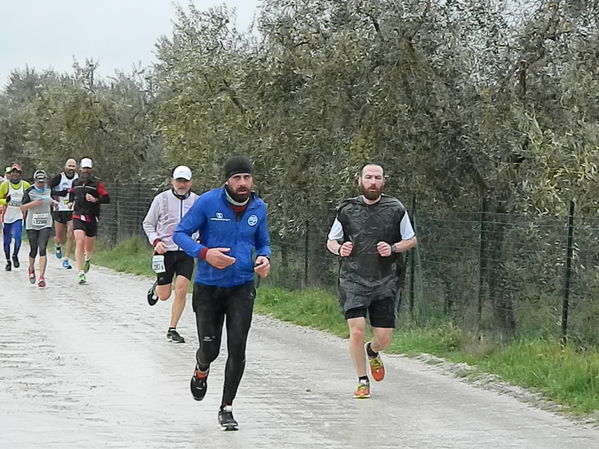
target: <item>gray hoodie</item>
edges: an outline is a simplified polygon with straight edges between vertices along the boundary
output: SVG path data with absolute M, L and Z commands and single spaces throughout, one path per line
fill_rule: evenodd
M 172 238 L 175 229 L 185 214 L 192 206 L 198 197 L 195 193 L 191 192 L 187 198 L 181 199 L 174 195 L 172 189 L 161 193 L 155 196 L 143 222 L 143 229 L 148 238 L 150 244 L 155 245 L 155 241 L 162 241 L 166 246 L 168 251 L 180 251 L 179 246 L 174 243 Z

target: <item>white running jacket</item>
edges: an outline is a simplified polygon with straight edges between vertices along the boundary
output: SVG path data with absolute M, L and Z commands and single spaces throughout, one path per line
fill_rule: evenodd
M 143 229 L 149 241 L 154 247 L 157 241 L 162 241 L 166 246 L 168 251 L 177 251 L 181 250 L 179 246 L 174 243 L 172 238 L 175 229 L 183 217 L 192 206 L 199 196 L 191 191 L 187 198 L 181 199 L 174 195 L 172 189 L 161 193 L 155 196 L 147 213 L 143 221 Z

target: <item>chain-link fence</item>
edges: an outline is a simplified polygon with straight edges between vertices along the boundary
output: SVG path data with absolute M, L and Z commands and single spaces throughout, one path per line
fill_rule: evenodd
M 568 337 L 583 346 L 599 344 L 599 256 L 597 241 L 599 218 L 570 216 L 558 217 L 489 213 L 483 203 L 481 210 L 465 213 L 448 212 L 442 213 L 419 212 L 412 217 L 419 241 L 417 247 L 403 256 L 402 291 L 398 303 L 400 325 L 409 321 L 418 325 L 449 321 L 475 334 L 490 333 L 497 335 L 537 335 L 556 339 Z M 301 231 L 283 238 L 272 232 L 272 272 L 266 283 L 292 289 L 317 287 L 336 291 L 338 262 L 325 248 L 328 228 L 306 221 Z M 139 184 L 109 186 L 111 204 L 102 207 L 101 235 L 114 243 L 135 235 L 143 235 L 141 224 L 153 197 L 161 188 Z M 323 223 L 332 223 L 333 217 L 324 217 Z

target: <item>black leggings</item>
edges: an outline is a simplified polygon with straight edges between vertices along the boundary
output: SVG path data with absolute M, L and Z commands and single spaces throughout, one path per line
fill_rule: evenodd
M 202 371 L 206 371 L 219 354 L 221 342 L 223 324 L 226 316 L 228 358 L 226 362 L 222 404 L 231 405 L 236 395 L 245 367 L 246 342 L 251 324 L 255 293 L 254 283 L 252 282 L 239 286 L 227 288 L 194 284 L 193 299 L 193 308 L 195 313 L 199 342 L 199 348 L 196 354 L 198 366 Z
M 27 230 L 27 234 L 30 246 L 30 250 L 29 255 L 31 258 L 35 258 L 37 254 L 39 248 L 39 256 L 46 256 L 46 250 L 47 246 L 51 233 L 51 228 L 47 227 L 39 230 Z

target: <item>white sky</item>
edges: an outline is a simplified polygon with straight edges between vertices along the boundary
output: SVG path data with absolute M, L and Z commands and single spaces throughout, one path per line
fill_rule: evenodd
M 28 67 L 42 70 L 52 68 L 60 72 L 71 72 L 74 58 L 83 63 L 86 58 L 99 62 L 98 72 L 101 76 L 112 75 L 117 68 L 127 72 L 140 63 L 144 66 L 155 61 L 154 46 L 160 35 L 171 35 L 175 4 L 188 5 L 190 0 L 80 0 L 0 0 L 0 89 L 7 84 L 11 70 Z M 238 30 L 247 30 L 257 12 L 258 0 L 192 0 L 193 4 L 200 10 L 223 4 L 236 9 Z

